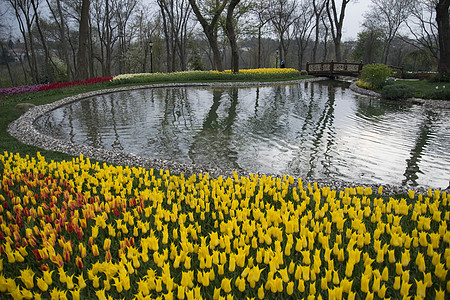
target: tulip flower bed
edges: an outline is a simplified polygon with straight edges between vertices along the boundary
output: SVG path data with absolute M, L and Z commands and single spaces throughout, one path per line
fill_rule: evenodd
M 112 82 L 115 84 L 119 83 L 126 84 L 142 84 L 166 82 L 204 82 L 235 81 L 266 81 L 289 80 L 308 78 L 308 76 L 301 75 L 299 71 L 291 68 L 261 68 L 259 69 L 241 69 L 238 74 L 234 74 L 229 70 L 221 72 L 215 71 L 194 71 L 165 73 L 154 73 L 124 74 L 115 76 Z
M 417 196 L 411 190 L 406 200 L 383 196 L 382 186 L 375 192 L 370 188 L 358 187 L 337 191 L 315 185 L 306 185 L 291 177 L 276 178 L 255 176 L 211 179 L 207 173 L 188 176 L 171 174 L 167 171 L 92 163 L 82 156 L 61 162 L 48 161 L 38 153 L 36 157 L 26 157 L 6 152 L 0 155 L 0 298 L 34 299 L 201 299 L 279 299 L 283 298 L 310 299 L 372 299 L 381 298 L 448 299 L 450 295 L 450 232 L 448 228 L 450 195 L 438 190 Z
M 64 88 L 76 86 L 81 85 L 88 85 L 111 81 L 114 77 L 99 77 L 95 78 L 92 78 L 81 81 L 62 82 L 54 83 L 42 84 L 27 86 L 23 86 L 7 88 L 0 88 L 0 100 L 5 96 L 9 96 L 13 95 L 18 94 L 33 92 L 48 90 Z

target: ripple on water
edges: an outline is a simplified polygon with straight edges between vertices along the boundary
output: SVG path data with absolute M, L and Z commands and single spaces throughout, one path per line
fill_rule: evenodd
M 289 174 L 302 177 L 329 178 L 366 183 L 416 185 L 445 188 L 450 178 L 450 151 L 448 145 L 450 139 L 449 110 L 432 110 L 416 105 L 401 105 L 369 98 L 358 98 L 342 84 L 330 82 L 246 88 L 161 88 L 102 95 L 65 106 L 46 114 L 35 122 L 38 129 L 55 137 L 100 148 L 120 150 L 147 157 L 172 160 L 182 163 L 192 163 L 228 169 L 277 174 Z

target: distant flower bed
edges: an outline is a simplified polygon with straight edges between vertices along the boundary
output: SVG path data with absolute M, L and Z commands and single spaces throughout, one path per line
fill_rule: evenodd
M 81 85 L 87 85 L 111 81 L 114 77 L 95 77 L 97 78 L 92 78 L 81 81 L 62 82 L 43 84 L 24 86 L 5 88 L 0 88 L 0 97 L 33 92 L 70 87 Z
M 239 73 L 246 74 L 280 74 L 295 73 L 299 73 L 299 71 L 295 69 L 291 68 L 259 68 L 257 69 L 243 69 L 239 70 Z M 226 70 L 222 72 L 216 71 L 211 71 L 211 73 L 224 74 L 229 74 L 233 72 L 230 70 Z
M 114 77 L 113 83 L 136 84 L 162 83 L 165 82 L 201 82 L 238 81 L 256 81 L 285 80 L 298 79 L 300 76 L 300 72 L 291 68 L 261 68 L 257 69 L 240 69 L 238 74 L 233 74 L 231 70 L 226 70 L 221 72 L 217 71 L 191 71 L 167 73 L 150 73 L 128 74 L 119 75 Z
M 299 71 L 291 68 L 261 68 L 257 69 L 241 69 L 238 74 L 233 74 L 231 70 L 226 70 L 222 72 L 216 71 L 190 71 L 166 73 L 149 73 L 123 74 L 112 77 L 97 77 L 81 81 L 63 82 L 44 84 L 6 88 L 0 88 L 0 99 L 11 95 L 41 91 L 71 87 L 81 85 L 87 85 L 105 82 L 111 82 L 115 84 L 143 84 L 152 83 L 175 82 L 216 81 L 232 81 L 236 80 L 243 81 L 247 80 L 251 81 L 258 80 L 286 80 L 298 78 L 300 75 Z
M 450 195 L 439 190 L 418 194 L 412 191 L 400 198 L 384 197 L 382 187 L 375 191 L 370 187 L 349 187 L 339 191 L 313 184 L 303 185 L 301 179 L 285 176 L 278 178 L 257 175 L 210 178 L 208 174 L 174 175 L 167 171 L 94 163 L 82 156 L 61 162 L 48 161 L 38 153 L 36 158 L 5 152 L 0 157 L 0 298 L 23 299 L 214 299 L 399 299 L 450 299 L 450 233 L 448 225 L 450 218 Z

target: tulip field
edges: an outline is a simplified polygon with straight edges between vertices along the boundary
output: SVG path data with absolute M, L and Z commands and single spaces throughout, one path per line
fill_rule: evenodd
M 449 299 L 450 295 L 450 233 L 448 229 L 450 196 L 440 190 L 429 190 L 424 195 L 411 192 L 403 197 L 395 198 L 384 195 L 382 187 L 375 191 L 367 187 L 344 188 L 341 192 L 314 184 L 303 184 L 302 180 L 286 176 L 281 178 L 259 175 L 210 178 L 207 173 L 188 176 L 167 171 L 94 163 L 82 156 L 60 162 L 48 161 L 38 153 L 34 157 L 5 152 L 0 157 L 0 299 L 292 299 Z

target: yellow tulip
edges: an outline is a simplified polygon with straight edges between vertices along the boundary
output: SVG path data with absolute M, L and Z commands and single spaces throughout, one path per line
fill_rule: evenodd
M 400 276 L 396 276 L 394 280 L 394 283 L 393 287 L 395 290 L 399 290 L 401 286 L 401 278 Z
M 258 297 L 260 300 L 264 299 L 265 294 L 264 289 L 263 283 L 260 287 L 259 289 L 258 287 Z
M 408 295 L 409 291 L 410 288 L 412 284 L 410 284 L 404 281 L 403 280 L 401 286 L 400 290 L 400 294 L 401 296 L 405 296 Z
M 387 289 L 385 285 L 383 283 L 377 293 L 377 294 L 379 298 L 384 299 L 385 297 L 385 296 Z
M 438 263 L 435 267 L 435 271 L 434 272 L 437 277 L 442 281 L 444 281 L 447 275 L 448 270 L 446 270 L 444 265 L 442 263 Z
M 25 270 L 21 270 L 20 272 L 21 274 L 19 277 L 24 284 L 25 284 L 26 288 L 30 290 L 31 289 L 34 287 L 34 283 L 33 279 L 35 274 L 32 270 L 27 267 Z
M 292 295 L 293 294 L 294 286 L 294 282 L 289 282 L 287 285 L 287 286 L 286 290 L 288 295 Z
M 44 279 L 40 278 L 37 278 L 37 285 L 39 289 L 43 292 L 46 292 L 48 290 L 48 286 Z
M 75 300 L 79 300 L 80 298 L 80 289 L 76 289 L 78 290 L 72 290 L 70 291 L 72 295 L 72 299 Z
M 367 294 L 369 291 L 369 289 L 370 277 L 368 277 L 364 274 L 362 274 L 361 279 L 361 290 L 362 292 Z
M 437 292 L 436 290 L 436 294 L 435 299 L 438 300 L 444 300 L 445 298 L 445 289 L 444 291 L 440 289 Z
M 433 283 L 432 280 L 431 273 L 424 273 L 424 281 L 427 285 L 427 287 L 431 287 Z
M 225 293 L 227 293 L 231 292 L 231 279 L 225 278 L 223 278 L 221 282 L 221 289 L 224 290 Z

